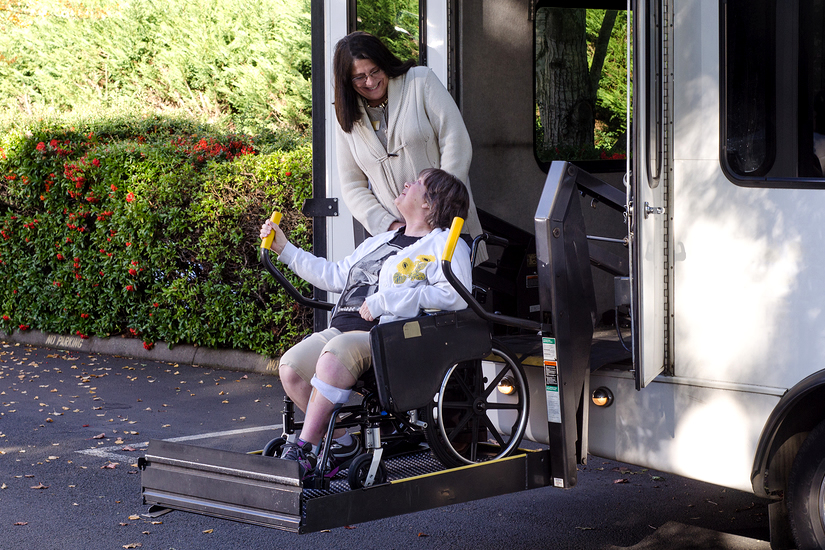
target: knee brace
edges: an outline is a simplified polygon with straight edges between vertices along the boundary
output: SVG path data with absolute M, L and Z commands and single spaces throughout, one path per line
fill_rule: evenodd
M 321 380 L 314 375 L 311 381 L 311 385 L 323 396 L 333 404 L 346 403 L 348 400 L 352 391 L 351 389 L 342 389 L 331 385 Z

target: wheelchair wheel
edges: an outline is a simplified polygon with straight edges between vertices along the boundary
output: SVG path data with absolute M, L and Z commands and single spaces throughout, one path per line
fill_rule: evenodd
M 366 453 L 355 458 L 349 467 L 348 474 L 348 481 L 350 488 L 354 490 L 364 488 L 366 483 L 373 456 L 371 453 Z M 387 470 L 383 461 L 380 461 L 375 477 L 371 485 L 386 483 L 387 479 Z
M 275 457 L 279 456 L 281 449 L 286 442 L 286 439 L 283 437 L 278 437 L 268 442 L 265 446 L 262 452 L 263 456 L 271 457 Z
M 426 408 L 427 440 L 434 455 L 448 468 L 501 458 L 509 455 L 517 449 L 526 429 L 529 406 L 529 396 L 525 376 L 521 364 L 494 342 L 492 352 L 504 362 L 487 363 L 496 367 L 483 368 L 481 360 L 458 363 L 448 370 L 433 403 Z M 514 391 L 508 396 L 496 390 L 500 384 L 512 387 Z

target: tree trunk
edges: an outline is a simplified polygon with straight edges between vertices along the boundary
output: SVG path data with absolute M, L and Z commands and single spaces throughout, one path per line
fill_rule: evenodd
M 544 135 L 543 149 L 550 151 L 558 149 L 568 152 L 594 145 L 594 136 L 596 96 L 609 41 L 616 17 L 616 11 L 607 11 L 595 46 L 592 67 L 588 67 L 588 48 L 586 30 L 586 9 L 548 8 L 539 10 L 536 17 L 536 67 L 537 89 L 536 100 Z

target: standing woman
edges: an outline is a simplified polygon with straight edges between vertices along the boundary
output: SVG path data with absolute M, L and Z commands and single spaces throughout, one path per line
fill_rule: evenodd
M 465 229 L 472 237 L 481 234 L 481 227 L 468 183 L 468 173 L 472 156 L 472 145 L 460 112 L 449 93 L 428 67 L 416 67 L 414 61 L 401 62 L 378 38 L 364 32 L 353 32 L 340 40 L 336 45 L 334 54 L 335 108 L 339 126 L 336 132 L 338 166 L 343 198 L 349 210 L 370 234 L 374 235 L 403 226 L 403 217 L 394 203 L 407 181 L 414 181 L 421 170 L 428 168 L 439 168 L 452 174 L 465 183 L 470 194 L 470 208 Z M 480 250 L 481 261 L 487 255 Z

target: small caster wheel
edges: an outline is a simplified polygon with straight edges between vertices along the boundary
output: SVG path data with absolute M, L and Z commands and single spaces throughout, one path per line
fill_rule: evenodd
M 373 481 L 368 486 L 367 479 L 372 461 L 373 455 L 368 453 L 356 457 L 350 465 L 348 472 L 348 481 L 350 488 L 354 490 L 378 484 L 386 483 L 387 479 L 387 471 L 383 461 L 380 461 Z
M 281 449 L 286 442 L 286 439 L 283 437 L 278 437 L 268 442 L 264 448 L 262 452 L 262 456 L 275 457 L 279 457 Z

